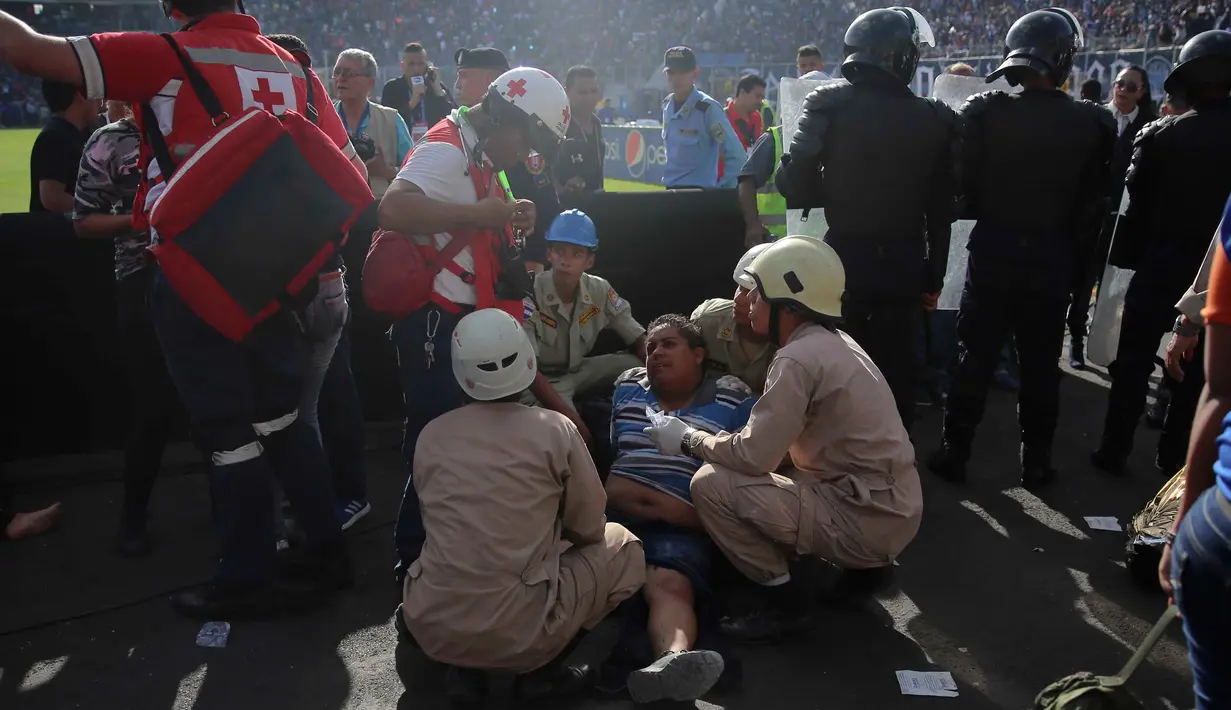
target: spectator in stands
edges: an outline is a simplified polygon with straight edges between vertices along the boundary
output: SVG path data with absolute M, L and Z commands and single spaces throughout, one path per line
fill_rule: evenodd
M 565 179 L 558 169 L 555 178 L 563 182 L 558 190 L 570 192 L 595 192 L 603 189 L 603 170 L 605 154 L 605 146 L 602 136 L 601 123 L 595 111 L 600 94 L 600 88 L 596 71 L 591 66 L 577 65 L 567 71 L 564 84 L 570 103 L 571 118 L 567 133 L 568 138 L 579 143 L 581 160 L 578 165 L 578 174 Z
M 796 63 L 798 74 L 801 77 L 813 71 L 823 71 L 824 65 L 820 49 L 814 44 L 808 44 L 798 48 L 797 52 Z
M 375 155 L 362 155 L 368 170 L 369 183 L 377 200 L 385 193 L 413 145 L 407 125 L 397 110 L 375 103 L 368 98 L 375 84 L 378 68 L 375 58 L 366 50 L 350 48 L 340 53 L 333 69 L 333 82 L 337 99 L 334 106 L 344 126 L 358 149 L 366 141 L 354 139 L 363 135 L 375 143 Z
M 42 94 L 53 115 L 36 139 L 30 155 L 30 212 L 71 212 L 79 164 L 85 144 L 95 126 L 100 108 L 100 101 L 88 99 L 78 88 L 68 84 L 47 80 L 42 82 Z
M 725 110 L 727 116 L 746 152 L 756 142 L 763 130 L 760 108 L 764 100 L 767 84 L 763 78 L 755 74 L 747 74 L 742 76 L 737 84 L 735 97 L 728 100 Z M 723 173 L 720 169 L 720 180 Z
M 602 105 L 598 110 L 596 114 L 602 124 L 607 125 L 613 125 L 617 114 L 616 110 L 612 104 L 611 98 L 607 98 L 602 101 Z
M 1081 99 L 1097 103 L 1102 101 L 1102 87 L 1100 82 L 1096 79 L 1090 79 L 1082 83 L 1080 94 Z
M 411 137 L 415 142 L 434 125 L 448 115 L 455 105 L 452 97 L 443 85 L 437 68 L 429 63 L 426 49 L 416 41 L 405 45 L 401 63 L 402 75 L 387 82 L 382 91 L 380 103 L 399 112 L 404 122 L 411 129 Z
M 971 77 L 976 76 L 976 72 L 972 66 L 963 62 L 959 62 L 951 65 L 945 69 L 945 73 L 953 75 Z

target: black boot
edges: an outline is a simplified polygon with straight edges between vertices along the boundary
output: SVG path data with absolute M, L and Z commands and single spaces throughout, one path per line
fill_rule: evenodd
M 938 477 L 951 483 L 962 484 L 966 483 L 966 464 L 969 457 L 967 453 L 960 451 L 944 442 L 940 448 L 927 458 L 926 464 L 929 470 Z
M 597 670 L 588 664 L 580 663 L 571 665 L 553 662 L 547 666 L 528 673 L 517 676 L 514 681 L 514 694 L 518 700 L 530 702 L 576 694 L 593 687 L 598 677 Z
M 340 538 L 326 543 L 288 548 L 278 554 L 278 565 L 280 575 L 293 582 L 317 586 L 328 591 L 337 591 L 350 588 L 354 583 L 353 569 L 346 541 Z
M 1074 337 L 1071 342 L 1070 363 L 1070 367 L 1075 370 L 1083 370 L 1086 364 L 1084 356 L 1084 344 L 1081 338 Z
M 485 671 L 448 666 L 445 676 L 445 692 L 450 702 L 457 706 L 473 706 L 481 704 L 486 700 L 488 693 L 488 676 Z
M 810 614 L 809 604 L 804 586 L 801 581 L 793 578 L 784 584 L 762 587 L 762 604 L 757 608 L 738 616 L 722 618 L 719 622 L 720 631 L 726 636 L 736 641 L 753 644 L 769 644 L 776 643 L 787 637 L 807 631 Z
M 893 575 L 893 566 L 864 569 L 849 569 L 843 570 L 837 582 L 832 589 L 823 591 L 820 596 L 822 602 L 830 605 L 848 607 L 860 607 L 869 599 L 892 583 Z
M 143 558 L 149 555 L 152 550 L 152 542 L 147 529 L 146 518 L 143 512 L 141 515 L 131 514 L 126 511 L 121 517 L 117 536 L 116 549 L 120 556 L 129 559 Z
M 1128 454 L 1105 442 L 1091 454 L 1091 461 L 1094 466 L 1103 471 L 1117 477 L 1121 477 L 1126 473 Z
M 321 606 L 328 601 L 328 596 L 316 588 L 282 582 L 254 585 L 233 585 L 214 582 L 178 593 L 172 596 L 172 604 L 175 611 L 182 616 L 199 620 L 219 620 L 226 621 L 271 619 L 286 614 L 305 613 Z
M 1049 449 L 1042 448 L 1030 449 L 1023 447 L 1021 456 L 1022 474 L 1022 486 L 1029 490 L 1041 488 L 1053 482 L 1057 476 L 1057 472 L 1051 462 L 1051 453 Z

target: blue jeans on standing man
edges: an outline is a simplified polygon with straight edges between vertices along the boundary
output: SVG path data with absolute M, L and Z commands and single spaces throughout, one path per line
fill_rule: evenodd
M 418 497 L 413 485 L 413 467 L 416 444 L 422 429 L 434 419 L 464 404 L 464 395 L 453 374 L 450 357 L 452 332 L 465 313 L 451 314 L 433 303 L 394 323 L 389 334 L 397 350 L 400 376 L 404 399 L 405 425 L 402 450 L 411 475 L 408 477 L 395 530 L 395 538 L 399 559 L 398 569 L 402 571 L 419 556 L 425 537 Z M 432 357 L 428 357 L 425 345 L 432 342 Z
M 213 462 L 210 472 L 216 512 L 215 523 L 220 542 L 220 560 L 215 581 L 224 585 L 246 586 L 266 583 L 272 578 L 276 545 L 272 482 L 275 475 L 310 543 L 327 543 L 340 537 L 326 460 L 315 431 L 297 414 L 307 365 L 303 336 L 292 314 L 284 310 L 257 326 L 241 343 L 232 342 L 191 312 L 160 271 L 156 272 L 150 298 L 151 315 L 166 358 L 167 367 L 189 415 L 198 445 Z
M 1216 484 L 1204 492 L 1184 517 L 1174 543 L 1171 572 L 1175 601 L 1182 615 L 1193 675 L 1197 710 L 1223 710 L 1231 706 L 1231 573 L 1231 504 Z

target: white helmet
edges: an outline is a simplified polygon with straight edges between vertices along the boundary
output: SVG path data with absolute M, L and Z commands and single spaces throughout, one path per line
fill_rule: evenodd
M 513 317 L 501 310 L 492 308 L 475 311 L 461 319 L 453 332 L 451 352 L 452 367 L 456 379 L 466 395 L 476 400 L 491 401 L 517 394 L 527 389 L 535 378 L 537 371 L 533 346 L 523 328 Z
M 837 252 L 822 240 L 801 236 L 788 236 L 778 240 L 756 258 L 746 270 L 758 286 L 761 298 L 768 302 L 789 304 L 816 315 L 841 318 L 845 281 L 844 267 Z
M 754 279 L 745 271 L 759 255 L 772 245 L 769 243 L 757 245 L 748 250 L 740 259 L 737 264 L 733 275 L 733 279 L 737 285 L 750 290 L 754 289 L 756 286 Z
M 484 103 L 497 115 L 503 113 L 494 104 L 493 97 L 499 97 L 501 104 L 514 107 L 530 119 L 533 149 L 543 155 L 554 155 L 554 150 L 565 138 L 570 119 L 570 104 L 564 89 L 558 81 L 545 71 L 530 67 L 519 67 L 510 70 L 499 76 L 489 87 Z

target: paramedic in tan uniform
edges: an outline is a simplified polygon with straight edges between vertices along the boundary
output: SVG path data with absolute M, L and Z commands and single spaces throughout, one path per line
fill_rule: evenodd
M 914 451 L 896 409 L 894 398 L 876 365 L 848 335 L 836 329 L 845 281 L 841 260 L 833 249 L 819 240 L 793 236 L 770 245 L 747 269 L 756 286 L 752 293 L 752 325 L 757 332 L 770 334 L 780 347 L 770 367 L 765 391 L 752 410 L 749 422 L 740 432 L 710 435 L 671 417 L 664 425 L 646 429 L 664 453 L 682 452 L 706 461 L 690 483 L 694 505 L 707 531 L 739 571 L 765 588 L 768 605 L 745 616 L 724 620 L 722 631 L 745 640 L 773 640 L 807 619 L 808 605 L 800 583 L 791 579 L 789 560 L 793 554 L 820 556 L 844 570 L 839 589 L 842 597 L 869 593 L 883 582 L 895 558 L 917 534 L 922 512 L 922 497 Z
M 581 211 L 573 209 L 561 213 L 552 223 L 546 235 L 548 259 L 552 268 L 534 279 L 535 300 L 539 310 L 525 322 L 528 328 L 532 327 L 539 359 L 539 367 L 565 402 L 575 407 L 573 399 L 596 391 L 613 389 L 616 378 L 628 369 L 645 365 L 645 328 L 633 318 L 629 304 L 621 298 L 605 279 L 586 273 L 593 266 L 598 243 L 595 226 L 590 218 Z M 628 347 L 635 347 L 639 354 L 617 353 L 588 357 L 602 331 L 611 327 Z
M 605 522 L 605 490 L 579 432 L 565 416 L 547 409 L 523 406 L 518 401 L 537 373 L 531 342 L 518 322 L 499 309 L 482 309 L 462 318 L 452 336 L 452 371 L 471 403 L 438 417 L 425 427 L 416 450 L 413 481 L 420 502 L 426 537 L 420 557 L 410 565 L 404 586 L 402 618 L 415 643 L 433 660 L 462 669 L 499 670 L 524 674 L 534 671 L 573 681 L 576 676 L 552 663 L 583 629 L 588 631 L 641 587 L 646 573 L 641 542 L 623 526 Z
M 710 299 L 705 301 L 692 312 L 691 319 L 702 330 L 707 354 L 707 365 L 743 380 L 757 395 L 763 391 L 768 368 L 776 349 L 767 335 L 759 335 L 752 330 L 750 320 L 750 295 L 756 284 L 744 271 L 759 254 L 770 245 L 761 243 L 744 254 L 737 264 L 733 277 L 737 287 L 733 299 Z

